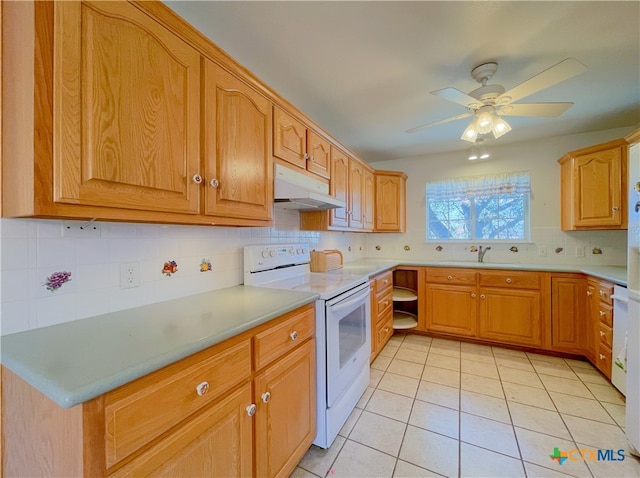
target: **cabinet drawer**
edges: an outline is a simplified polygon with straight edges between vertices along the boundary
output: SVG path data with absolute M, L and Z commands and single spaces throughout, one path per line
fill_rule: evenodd
M 376 325 L 377 343 L 378 352 L 384 347 L 393 334 L 394 331 L 393 326 L 393 313 L 391 312 L 386 314 L 382 320 Z
M 601 303 L 598 306 L 598 317 L 601 323 L 606 325 L 611 328 L 613 327 L 613 310 L 611 306 Z
M 599 327 L 599 338 L 600 344 L 606 345 L 610 350 L 612 347 L 612 328 L 600 322 Z
M 609 379 L 611 374 L 612 358 L 612 350 L 600 342 L 596 357 L 596 365 Z
M 457 284 L 455 285 L 475 285 L 477 272 L 473 270 L 463 269 L 450 269 L 428 268 L 426 271 L 426 281 L 430 283 Z
M 378 314 L 377 319 L 379 321 L 387 317 L 385 317 L 389 310 L 391 310 L 393 302 L 393 298 L 392 289 L 388 289 L 388 290 L 376 296 Z
M 540 274 L 534 273 L 514 271 L 502 271 L 498 272 L 480 272 L 480 285 L 483 286 L 498 287 L 513 288 L 536 289 L 540 289 L 541 285 L 541 278 Z
M 258 334 L 254 337 L 255 357 L 255 369 L 259 370 L 275 360 L 287 352 L 314 335 L 315 329 L 315 316 L 313 307 L 309 306 L 303 310 L 294 312 L 292 316 L 279 324 L 270 328 L 267 330 Z
M 599 283 L 598 288 L 598 292 L 599 300 L 603 303 L 609 305 L 613 305 L 613 301 L 611 297 L 613 294 L 614 287 L 607 283 Z
M 248 339 L 236 345 L 209 356 L 198 354 L 145 377 L 106 395 L 105 402 L 105 432 L 106 464 L 108 468 L 117 463 L 177 424 L 196 410 L 214 401 L 217 397 L 237 384 L 248 379 L 251 374 L 251 353 L 250 340 Z M 208 390 L 199 393 L 197 387 L 206 382 Z
M 376 294 L 382 293 L 385 289 L 393 287 L 393 275 L 392 271 L 388 271 L 379 275 L 375 277 L 375 290 Z

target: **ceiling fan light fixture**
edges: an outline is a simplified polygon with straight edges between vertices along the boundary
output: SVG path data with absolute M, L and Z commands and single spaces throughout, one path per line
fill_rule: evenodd
M 479 134 L 486 134 L 492 131 L 493 126 L 494 122 L 494 118 L 491 112 L 486 111 L 481 113 L 477 117 L 477 130 Z
M 477 119 L 476 121 L 475 117 L 474 119 L 467 127 L 463 133 L 461 137 L 462 140 L 468 141 L 474 143 L 475 143 L 476 140 L 478 136 L 478 130 L 476 126 Z
M 495 116 L 492 128 L 492 133 L 496 139 L 511 131 L 512 128 L 510 126 L 505 120 L 498 116 Z

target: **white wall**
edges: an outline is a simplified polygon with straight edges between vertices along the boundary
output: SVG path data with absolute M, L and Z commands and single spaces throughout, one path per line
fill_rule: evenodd
M 407 186 L 407 233 L 401 234 L 371 235 L 367 241 L 367 256 L 385 258 L 443 260 L 476 260 L 477 254 L 469 252 L 470 244 L 426 243 L 425 192 L 425 182 L 441 179 L 517 171 L 530 171 L 532 194 L 530 207 L 531 215 L 531 244 L 508 243 L 492 245 L 492 249 L 485 255 L 485 262 L 518 263 L 544 263 L 608 265 L 624 265 L 626 261 L 626 231 L 564 232 L 560 230 L 560 168 L 556 161 L 567 152 L 622 137 L 634 128 L 630 127 L 575 135 L 554 137 L 543 140 L 502 146 L 499 141 L 487 142 L 492 157 L 487 161 L 468 161 L 464 152 L 436 154 L 374 163 L 376 169 L 404 171 L 408 175 Z M 585 258 L 574 257 L 577 245 L 585 248 Z M 538 253 L 538 246 L 547 246 L 547 257 L 541 257 Z M 602 249 L 603 255 L 594 255 L 590 252 L 595 247 Z M 514 244 L 519 252 L 513 253 L 508 250 Z M 440 244 L 444 249 L 439 252 L 434 248 Z M 403 246 L 409 246 L 411 251 L 405 251 Z M 562 248 L 561 252 L 555 253 L 557 248 Z
M 345 261 L 364 257 L 366 237 L 360 234 L 334 232 L 324 233 L 299 231 L 299 212 L 275 210 L 275 227 L 236 228 L 118 223 L 99 222 L 100 236 L 90 238 L 64 237 L 62 220 L 0 219 L 1 273 L 1 299 L 0 334 L 4 335 L 147 304 L 241 284 L 243 280 L 243 246 L 249 244 L 306 243 L 317 249 L 339 249 L 343 252 Z M 140 288 L 120 289 L 120 263 L 139 262 L 141 279 Z M 52 272 L 71 271 L 71 280 L 52 293 L 45 286 L 46 279 Z M 163 263 L 172 259 L 178 264 L 178 272 L 169 277 L 162 274 Z M 212 272 L 199 272 L 202 259 L 212 262 Z

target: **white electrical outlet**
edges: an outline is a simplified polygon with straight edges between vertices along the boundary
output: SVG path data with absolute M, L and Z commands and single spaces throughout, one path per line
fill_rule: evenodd
M 129 288 L 139 287 L 140 283 L 140 279 L 139 264 L 137 261 L 132 263 L 124 263 L 120 265 L 120 288 L 124 289 Z
M 575 256 L 578 258 L 584 258 L 585 256 L 585 250 L 584 246 L 576 246 L 575 251 Z
M 539 256 L 546 256 L 547 254 L 547 247 L 545 246 L 539 246 L 538 249 Z

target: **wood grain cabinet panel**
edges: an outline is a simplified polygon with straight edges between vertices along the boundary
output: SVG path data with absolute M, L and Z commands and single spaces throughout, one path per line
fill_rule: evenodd
M 128 2 L 85 2 L 62 2 L 56 6 L 56 23 L 54 33 L 53 117 L 54 139 L 54 200 L 64 203 L 198 214 L 200 203 L 198 186 L 190 178 L 199 171 L 199 139 L 200 57 L 198 51 Z
M 427 283 L 426 288 L 425 305 L 427 330 L 465 336 L 477 336 L 477 313 L 478 303 L 476 286 L 435 284 Z
M 359 162 L 350 158 L 349 163 L 349 211 L 348 215 L 349 223 L 349 227 L 353 229 L 362 229 L 364 224 L 363 198 L 364 196 L 364 166 Z
M 363 229 L 369 231 L 373 231 L 375 224 L 375 179 L 374 172 L 364 167 L 364 188 L 362 197 L 363 223 Z
M 400 172 L 384 171 L 379 170 L 374 172 L 375 178 L 375 231 L 384 232 L 405 232 L 406 226 L 406 174 Z
M 306 141 L 307 128 L 299 121 L 286 113 L 281 109 L 274 106 L 273 111 L 273 120 L 274 124 L 273 131 L 273 155 L 301 168 L 306 169 L 306 160 L 307 156 Z
M 588 331 L 593 326 L 589 318 L 586 298 L 587 286 L 586 279 L 581 275 L 572 275 L 570 276 L 551 276 L 551 283 L 551 323 L 552 339 L 551 343 L 553 350 L 579 354 L 584 353 L 588 340 L 594 335 Z
M 313 130 L 307 129 L 307 147 L 308 151 L 307 170 L 325 178 L 330 179 L 331 156 L 330 149 L 330 143 Z
M 335 208 L 330 210 L 330 224 L 335 227 L 349 227 L 349 202 L 350 198 L 349 187 L 349 176 L 350 160 L 348 156 L 340 150 L 332 146 L 331 149 L 331 170 L 330 195 L 339 200 L 345 203 L 346 206 L 342 208 Z

